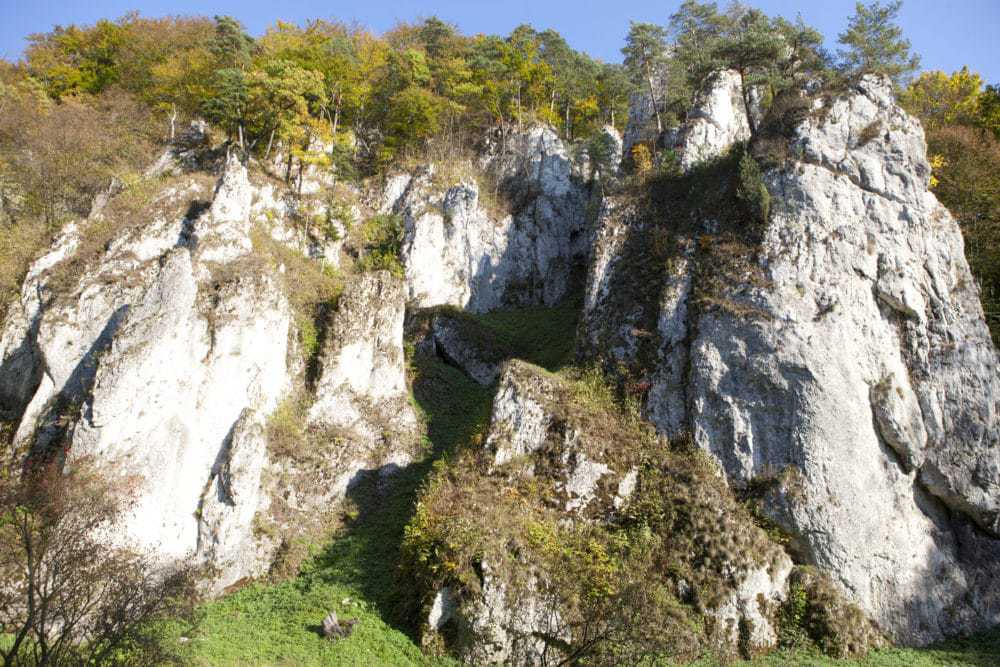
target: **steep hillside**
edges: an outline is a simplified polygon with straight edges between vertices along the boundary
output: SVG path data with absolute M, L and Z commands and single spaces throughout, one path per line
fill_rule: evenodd
M 441 664 L 994 664 L 1000 658 L 1000 368 L 959 224 L 934 195 L 924 129 L 895 99 L 900 70 L 832 68 L 814 30 L 737 7 L 726 13 L 688 1 L 673 18 L 680 36 L 666 49 L 664 29 L 636 23 L 623 53 L 642 89 L 617 79 L 626 71 L 582 57 L 553 32 L 519 28 L 508 38 L 462 37 L 436 19 L 398 28 L 385 40 L 335 24 L 280 25 L 257 43 L 231 18 L 176 20 L 98 25 L 84 35 L 140 35 L 170 27 L 183 56 L 112 54 L 126 101 L 112 99 L 111 83 L 55 76 L 79 59 L 59 36 L 40 37 L 23 71 L 0 73 L 0 109 L 39 123 L 0 126 L 0 240 L 25 239 L 24 248 L 0 248 L 0 297 L 0 651 L 46 653 L 49 634 L 87 625 L 51 662 L 220 665 Z M 90 136 L 121 126 L 123 138 L 80 153 L 101 176 L 63 184 L 31 170 L 38 155 L 69 157 L 56 127 L 66 109 L 89 105 Z M 170 141 L 135 140 L 118 112 L 170 112 Z M 101 631 L 116 638 L 97 658 L 80 658 Z M 183 79 L 167 92 L 139 89 L 172 73 Z M 615 127 L 615 108 L 630 98 L 624 134 Z M 121 146 L 145 148 L 141 161 Z

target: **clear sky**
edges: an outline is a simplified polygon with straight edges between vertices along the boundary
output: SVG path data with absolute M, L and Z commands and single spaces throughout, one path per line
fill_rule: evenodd
M 255 0 L 0 0 L 0 57 L 15 59 L 21 56 L 27 34 L 50 30 L 55 24 L 92 23 L 100 18 L 116 18 L 133 8 L 149 16 L 184 14 L 229 14 L 239 18 L 255 36 L 278 19 L 299 23 L 312 17 L 356 21 L 380 33 L 397 23 L 434 15 L 458 25 L 464 33 L 507 33 L 519 23 L 529 23 L 539 29 L 555 28 L 575 47 L 607 61 L 620 61 L 619 51 L 630 20 L 663 23 L 682 0 L 557 0 L 408 0 L 291 0 L 287 2 Z M 966 63 L 989 82 L 1000 83 L 1000 0 L 905 0 L 900 22 L 917 52 L 922 56 L 924 69 L 940 69 L 951 72 Z M 806 22 L 823 32 L 831 48 L 853 10 L 855 0 L 751 0 L 747 3 L 771 14 L 793 18 L 800 13 Z

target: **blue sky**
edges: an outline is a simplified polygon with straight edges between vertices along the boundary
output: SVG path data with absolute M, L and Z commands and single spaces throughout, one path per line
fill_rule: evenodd
M 10 59 L 19 58 L 29 33 L 49 30 L 54 24 L 91 23 L 100 18 L 115 18 L 132 9 L 151 16 L 178 14 L 232 14 L 241 20 L 253 34 L 259 34 L 277 19 L 298 22 L 311 18 L 331 18 L 358 22 L 380 33 L 398 22 L 436 15 L 459 26 L 464 33 L 506 33 L 519 23 L 527 22 L 539 29 L 551 27 L 562 33 L 573 46 L 605 60 L 620 61 L 619 50 L 630 19 L 663 23 L 681 0 L 615 2 L 611 0 L 561 0 L 553 2 L 538 0 L 423 0 L 404 2 L 397 0 L 370 0 L 346 2 L 339 0 L 293 0 L 289 2 L 254 0 L 53 0 L 0 0 L 0 56 Z M 917 52 L 922 56 L 924 69 L 956 70 L 966 63 L 990 82 L 1000 83 L 1000 0 L 905 0 L 900 22 Z M 774 14 L 793 18 L 800 13 L 807 22 L 823 32 L 831 48 L 853 10 L 854 0 L 752 0 L 747 3 Z

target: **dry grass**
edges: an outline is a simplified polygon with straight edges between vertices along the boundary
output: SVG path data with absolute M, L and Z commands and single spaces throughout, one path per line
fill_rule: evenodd
M 8 308 L 19 296 L 23 280 L 31 263 L 48 248 L 52 240 L 52 233 L 44 225 L 16 222 L 12 224 L 0 224 L 0 322 L 4 319 Z

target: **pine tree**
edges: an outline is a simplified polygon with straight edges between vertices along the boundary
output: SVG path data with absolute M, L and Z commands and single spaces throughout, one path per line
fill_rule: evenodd
M 748 10 L 739 15 L 733 23 L 730 31 L 719 42 L 715 50 L 715 60 L 737 71 L 740 76 L 742 97 L 751 135 L 755 135 L 757 131 L 752 105 L 752 90 L 758 86 L 769 86 L 778 89 L 784 82 L 780 80 L 780 65 L 786 45 L 780 33 L 774 30 L 766 15 L 756 10 Z
M 646 83 L 657 122 L 657 128 L 659 132 L 663 132 L 663 126 L 660 105 L 657 99 L 653 78 L 657 68 L 665 62 L 667 49 L 666 42 L 666 31 L 663 27 L 653 24 L 632 22 L 626 40 L 626 44 L 622 49 L 624 63 L 636 81 L 642 81 Z
M 838 52 L 842 62 L 841 66 L 847 73 L 856 77 L 868 73 L 881 74 L 890 77 L 898 88 L 902 88 L 912 73 L 919 67 L 920 58 L 910 51 L 910 42 L 903 37 L 902 29 L 895 23 L 903 0 L 893 0 L 883 6 L 881 0 L 866 5 L 857 2 L 855 15 L 849 20 L 848 29 L 839 35 L 838 42 L 846 47 Z

